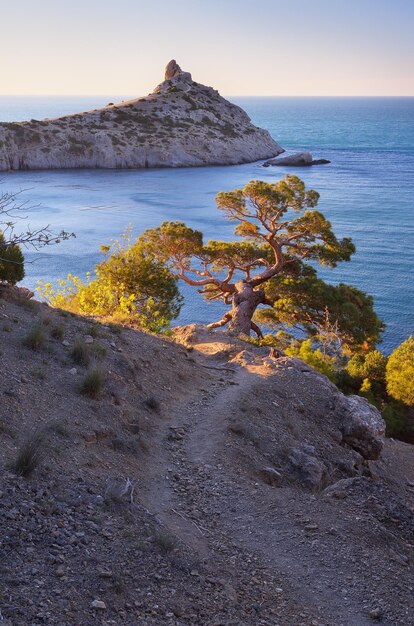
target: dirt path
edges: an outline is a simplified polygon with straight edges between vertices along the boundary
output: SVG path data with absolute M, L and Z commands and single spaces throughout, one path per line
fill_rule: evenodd
M 277 619 L 262 623 L 271 624 L 307 624 L 339 626 L 366 626 L 373 623 L 368 613 L 380 600 L 380 588 L 373 593 L 369 579 L 364 585 L 363 565 L 369 554 L 360 554 L 361 564 L 354 550 L 348 549 L 343 540 L 349 529 L 338 524 L 337 511 L 322 509 L 319 497 L 309 496 L 306 502 L 291 490 L 279 490 L 253 482 L 235 471 L 228 454 L 228 423 L 240 405 L 240 396 L 253 394 L 258 375 L 237 365 L 233 371 L 206 370 L 205 390 L 192 389 L 162 424 L 147 472 L 145 504 L 163 525 L 190 548 L 196 550 L 205 565 L 213 569 L 218 555 L 224 555 L 243 567 L 245 578 L 254 578 L 252 571 L 265 570 L 275 577 L 276 592 L 296 603 L 303 610 L 296 617 L 286 614 L 281 622 Z M 396 624 L 383 619 L 382 623 L 390 626 Z

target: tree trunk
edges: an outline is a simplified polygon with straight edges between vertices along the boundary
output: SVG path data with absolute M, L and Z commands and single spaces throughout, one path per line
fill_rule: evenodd
M 247 282 L 243 281 L 235 284 L 237 292 L 234 295 L 232 301 L 232 308 L 230 312 L 231 320 L 230 318 L 229 329 L 232 333 L 239 335 L 245 335 L 249 336 L 252 328 L 252 319 L 255 311 L 260 303 L 265 303 L 265 294 L 262 289 L 256 290 Z

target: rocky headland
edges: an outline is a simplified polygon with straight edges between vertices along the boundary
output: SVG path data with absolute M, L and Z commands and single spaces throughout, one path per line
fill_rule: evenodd
M 10 123 L 0 122 L 0 170 L 60 169 L 65 168 L 120 168 L 175 167 L 215 165 L 230 165 L 251 162 L 276 156 L 284 151 L 273 139 L 267 131 L 253 125 L 248 115 L 239 107 L 220 96 L 215 89 L 193 81 L 190 73 L 182 71 L 173 59 L 166 67 L 165 80 L 148 96 L 108 105 L 102 108 L 52 119 Z

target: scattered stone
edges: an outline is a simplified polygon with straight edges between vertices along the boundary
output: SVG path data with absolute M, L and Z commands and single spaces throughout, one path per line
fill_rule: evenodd
M 352 490 L 355 485 L 361 484 L 361 481 L 366 481 L 367 479 L 363 477 L 358 476 L 352 478 L 342 479 L 327 487 L 323 492 L 324 496 L 340 500 L 347 498 L 349 494 Z
M 86 344 L 92 344 L 94 341 L 93 337 L 90 335 L 85 335 L 84 339 Z
M 267 484 L 273 486 L 280 486 L 282 479 L 282 474 L 275 469 L 271 467 L 265 467 L 260 470 L 259 474 L 263 481 Z
M 374 620 L 379 620 L 381 619 L 383 615 L 383 611 L 378 607 L 376 607 L 369 612 L 369 617 Z
M 107 607 L 106 606 L 105 602 L 104 602 L 100 600 L 96 599 L 90 604 L 91 608 L 98 610 L 106 610 Z
M 77 373 L 77 368 L 73 367 L 75 368 L 72 368 L 69 370 L 69 374 L 74 375 L 78 374 Z
M 326 483 L 327 471 L 325 464 L 314 456 L 307 454 L 303 449 L 296 448 L 292 449 L 288 458 L 288 464 L 286 469 L 293 479 L 299 480 L 302 484 L 304 486 L 314 491 L 320 490 Z

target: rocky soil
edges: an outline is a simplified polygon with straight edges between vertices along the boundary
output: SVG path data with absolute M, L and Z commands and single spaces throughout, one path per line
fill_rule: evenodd
M 2 287 L 0 295 L 0 621 L 9 626 L 44 625 L 184 625 L 349 626 L 380 623 L 390 626 L 411 624 L 413 606 L 414 456 L 410 445 L 390 440 L 383 442 L 383 425 L 378 414 L 361 400 L 346 399 L 327 380 L 296 359 L 269 357 L 268 351 L 233 339 L 229 335 L 193 326 L 176 330 L 173 338 L 159 338 L 130 329 L 107 326 L 60 312 L 26 298 L 23 291 Z M 105 382 L 94 399 L 80 392 L 86 373 L 98 366 Z M 26 477 L 21 475 L 28 457 L 35 457 L 34 470 Z
M 0 170 L 54 169 L 67 168 L 126 168 L 171 167 L 239 164 L 277 156 L 284 151 L 272 138 L 268 132 L 253 125 L 245 112 L 219 95 L 216 90 L 193 81 L 190 74 L 182 71 L 173 60 L 166 68 L 166 78 L 149 96 L 117 103 L 109 103 L 106 107 L 53 119 L 11 123 L 0 122 Z

